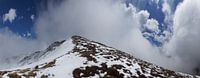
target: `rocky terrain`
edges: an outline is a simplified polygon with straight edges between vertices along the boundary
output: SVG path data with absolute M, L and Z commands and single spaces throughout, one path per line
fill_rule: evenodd
M 70 38 L 72 39 L 60 41 L 55 42 L 52 44 L 46 49 L 42 51 L 37 51 L 29 55 L 27 55 L 18 60 L 19 67 L 10 69 L 0 70 L 0 78 L 89 78 L 143 78 L 200 78 L 199 76 L 191 75 L 173 71 L 164 68 L 145 61 L 139 59 L 134 57 L 134 55 L 131 55 L 116 49 L 97 42 L 89 40 L 85 38 L 78 36 L 74 36 Z

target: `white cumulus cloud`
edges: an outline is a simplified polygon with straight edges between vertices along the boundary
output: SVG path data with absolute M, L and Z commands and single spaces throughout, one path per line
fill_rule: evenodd
M 178 56 L 182 61 L 183 62 L 181 71 L 191 72 L 193 71 L 195 67 L 199 67 L 200 63 L 200 56 L 199 58 L 200 52 L 200 32 L 200 17 L 198 16 L 200 13 L 200 4 L 199 6 L 200 1 L 198 0 L 184 0 L 183 3 L 178 6 L 174 16 L 174 34 L 172 38 L 168 44 L 166 45 L 168 46 L 167 49 L 169 53 L 169 54 Z
M 153 19 L 148 19 L 146 23 L 147 24 L 144 24 L 147 28 L 148 29 L 155 32 L 159 32 L 158 25 L 159 27 L 159 24 L 157 20 Z
M 16 10 L 16 9 L 11 8 L 8 13 L 4 14 L 3 17 L 3 22 L 8 21 L 12 23 L 13 20 L 17 17 Z

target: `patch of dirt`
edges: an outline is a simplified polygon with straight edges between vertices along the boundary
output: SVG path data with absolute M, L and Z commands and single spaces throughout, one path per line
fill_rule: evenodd
M 48 75 L 42 75 L 41 78 L 48 78 Z
M 13 73 L 8 74 L 8 77 L 11 78 L 20 78 L 22 77 L 15 72 Z
M 73 70 L 73 77 L 75 78 L 88 77 L 97 75 L 101 78 L 123 78 L 124 75 L 117 70 L 120 69 L 125 68 L 121 65 L 113 65 L 110 67 L 108 67 L 106 63 L 102 63 L 101 66 L 102 67 L 96 66 L 89 66 L 77 68 Z M 100 75 L 103 74 L 105 75 Z
M 45 65 L 41 67 L 43 69 L 55 66 L 55 64 L 56 60 L 54 60 L 50 62 L 45 64 Z M 36 66 L 35 68 L 37 68 Z

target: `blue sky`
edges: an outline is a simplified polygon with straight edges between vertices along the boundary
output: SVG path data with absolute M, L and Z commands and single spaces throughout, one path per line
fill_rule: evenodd
M 155 34 L 160 36 L 161 35 L 165 36 L 167 34 L 162 33 L 166 30 L 170 32 L 171 34 L 172 32 L 172 30 L 167 30 L 171 27 L 172 27 L 171 21 L 170 23 L 168 22 L 166 22 L 164 21 L 166 16 L 165 15 L 163 11 L 162 11 L 164 0 L 127 0 L 127 4 L 130 3 L 134 5 L 136 7 L 137 7 L 138 10 L 147 10 L 149 13 L 150 14 L 149 19 L 156 19 L 154 20 L 158 21 L 159 25 L 159 27 L 158 27 L 160 31 L 158 31 L 160 32 Z M 177 6 L 181 1 L 182 3 L 182 0 L 167 0 L 172 12 L 172 14 L 174 13 Z M 153 45 L 158 46 L 162 46 L 163 44 L 164 43 L 155 39 L 155 36 L 148 36 L 150 35 L 146 36 L 144 35 Z M 144 30 L 140 32 L 142 32 L 155 33 L 150 30 L 144 28 Z M 159 2 L 156 2 L 157 1 Z
M 15 33 L 22 36 L 25 34 L 30 33 L 33 35 L 28 37 L 34 38 L 35 36 L 33 28 L 33 25 L 35 20 L 32 20 L 31 17 L 33 14 L 35 18 L 37 15 L 37 6 L 40 1 L 38 0 L 1 0 L 0 3 L 0 17 L 1 15 L 0 24 L 0 28 L 7 27 Z M 7 21 L 3 22 L 3 18 L 2 20 L 4 14 L 9 12 L 9 11 L 11 8 L 16 10 L 16 15 L 17 15 L 15 19 L 11 22 Z M 25 37 L 27 37 L 26 35 Z

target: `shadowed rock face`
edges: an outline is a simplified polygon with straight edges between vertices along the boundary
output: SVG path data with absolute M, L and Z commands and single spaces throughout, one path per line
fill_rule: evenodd
M 0 71 L 0 77 L 19 78 L 25 77 L 27 78 L 32 77 L 49 78 L 47 77 L 59 78 L 59 76 L 55 73 L 60 71 L 59 69 L 70 69 L 67 67 L 69 67 L 74 64 L 74 68 L 71 70 L 64 70 L 61 72 L 67 72 L 62 75 L 70 74 L 68 75 L 75 78 L 89 77 L 100 78 L 153 78 L 157 77 L 162 78 L 194 78 L 198 77 L 194 75 L 185 74 L 168 70 L 158 66 L 142 60 L 138 59 L 131 55 L 116 49 L 94 41 L 89 40 L 80 36 L 74 36 L 71 38 L 74 46 L 73 49 L 60 56 L 55 58 L 52 60 L 46 61 L 45 63 L 36 65 L 28 68 L 19 69 L 6 71 Z M 39 51 L 27 56 L 26 58 L 36 59 L 40 59 L 38 58 L 33 58 L 32 55 L 34 55 L 34 57 L 39 56 L 41 57 L 46 53 L 59 49 L 55 47 L 59 47 L 63 45 L 64 45 L 65 40 L 62 41 L 53 43 L 50 47 L 43 51 Z M 68 63 L 68 61 L 74 61 L 72 60 L 68 60 L 71 58 L 75 58 L 74 57 L 81 60 L 77 66 L 75 62 L 78 60 Z M 62 68 L 59 68 L 59 66 L 62 66 Z M 54 71 L 56 72 L 51 72 Z

